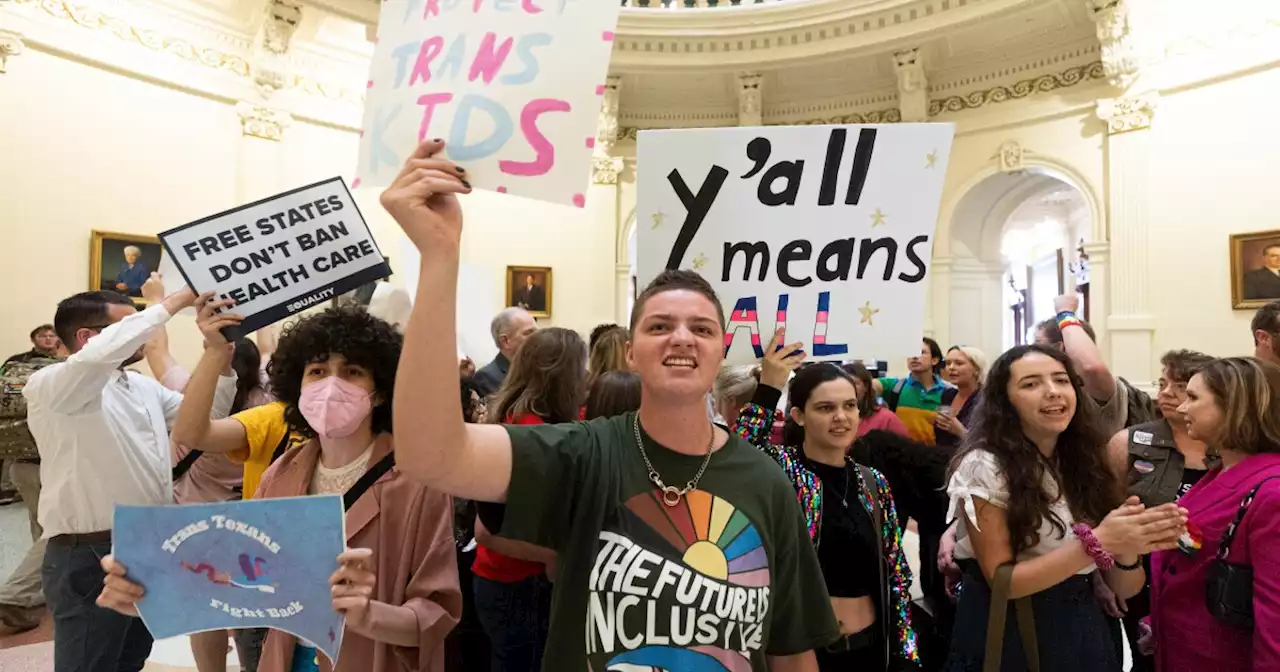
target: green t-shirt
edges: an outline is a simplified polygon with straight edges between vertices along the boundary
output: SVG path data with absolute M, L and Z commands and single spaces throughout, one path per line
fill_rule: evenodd
M 825 646 L 839 636 L 823 577 L 793 487 L 773 460 L 735 436 L 713 456 L 697 488 L 674 507 L 664 506 L 633 439 L 633 412 L 622 416 L 582 423 L 507 427 L 513 446 L 513 471 L 500 536 L 556 549 L 558 556 L 557 580 L 543 670 L 561 672 L 648 669 L 682 672 L 767 670 L 766 655 L 790 655 Z M 703 457 L 681 455 L 643 438 L 651 461 L 665 482 L 682 486 L 695 475 Z

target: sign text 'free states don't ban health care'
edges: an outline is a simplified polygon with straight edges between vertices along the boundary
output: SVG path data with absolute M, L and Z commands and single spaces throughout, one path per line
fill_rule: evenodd
M 390 275 L 390 269 L 344 182 L 336 177 L 202 219 L 159 234 L 161 242 L 190 287 L 198 293 L 213 291 L 220 297 L 236 301 L 231 310 L 245 317 L 236 333 L 227 333 L 228 338 L 239 337 L 366 284 Z
M 811 360 L 839 360 L 867 356 L 882 358 L 919 354 L 923 325 L 926 278 L 954 126 L 948 124 L 897 124 L 860 126 L 809 126 L 643 131 L 638 140 L 637 282 L 642 287 L 666 268 L 697 270 L 715 288 L 724 307 L 726 362 L 743 363 L 758 360 L 777 327 L 785 328 L 785 342 L 802 342 Z
M 474 187 L 568 205 L 583 206 L 613 38 L 621 3 L 614 0 L 383 0 L 376 45 L 368 82 L 359 157 L 353 186 L 386 187 L 397 177 L 405 160 L 423 139 L 445 139 L 445 156 L 466 169 L 466 178 Z

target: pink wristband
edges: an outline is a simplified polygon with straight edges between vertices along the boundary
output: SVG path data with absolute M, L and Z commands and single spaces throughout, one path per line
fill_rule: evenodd
M 1115 565 L 1115 560 L 1113 555 L 1104 549 L 1098 540 L 1091 527 L 1082 523 L 1077 523 L 1072 526 L 1072 531 L 1082 543 L 1087 553 L 1099 569 L 1112 569 Z

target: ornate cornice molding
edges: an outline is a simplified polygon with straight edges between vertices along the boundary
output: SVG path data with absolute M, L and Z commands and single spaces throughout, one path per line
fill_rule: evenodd
M 70 21 L 84 28 L 110 33 L 121 40 L 139 45 L 154 51 L 170 54 L 193 63 L 247 77 L 250 73 L 250 66 L 247 60 L 241 56 L 215 49 L 196 45 L 182 38 L 166 35 L 157 31 L 133 25 L 122 19 L 99 11 L 89 6 L 77 4 L 63 0 L 14 0 L 16 6 L 35 5 L 53 18 Z
M 931 100 L 929 104 L 929 117 L 951 112 L 958 112 L 979 108 L 992 103 L 998 103 L 1025 98 L 1036 93 L 1044 93 L 1071 87 L 1094 80 L 1105 80 L 1107 76 L 1103 65 L 1100 61 L 1084 65 L 1072 67 L 1064 71 L 1021 80 L 1009 85 L 1003 85 L 944 98 Z
M 1124 98 L 1101 99 L 1097 103 L 1097 116 L 1107 124 L 1109 134 L 1115 135 L 1150 128 L 1159 100 L 1159 94 L 1155 92 L 1147 92 Z

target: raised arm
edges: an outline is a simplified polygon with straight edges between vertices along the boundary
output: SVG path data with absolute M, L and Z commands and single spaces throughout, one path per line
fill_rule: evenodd
M 456 195 L 470 193 L 470 185 L 463 179 L 464 171 L 449 160 L 437 157 L 445 143 L 434 140 L 421 143 L 390 187 L 383 194 L 380 201 L 420 251 L 421 263 L 416 298 L 406 332 L 393 407 L 396 436 L 397 466 L 414 479 L 455 496 L 490 502 L 505 502 L 512 471 L 512 449 L 509 435 L 502 426 L 464 424 L 457 385 L 456 296 L 463 214 Z
M 783 332 L 778 330 L 771 339 L 762 360 L 759 383 L 750 402 L 744 405 L 735 421 L 732 429 L 740 437 L 775 457 L 776 447 L 771 445 L 771 433 L 778 404 L 792 372 L 803 362 L 806 356 L 802 349 L 802 342 L 781 346 L 779 342 Z
M 1107 404 L 1116 392 L 1116 380 L 1104 361 L 1097 345 L 1085 330 L 1078 318 L 1075 322 L 1060 324 L 1064 350 L 1082 379 L 1085 389 L 1089 396 L 1100 404 Z M 1075 315 L 1079 309 L 1079 298 L 1074 295 L 1062 295 L 1054 300 L 1055 309 L 1059 315 L 1065 312 Z
M 222 400 L 221 406 L 231 406 L 225 401 L 228 394 L 234 399 L 236 378 L 221 375 L 230 369 L 232 351 L 220 329 L 240 323 L 241 316 L 231 313 L 217 313 L 219 309 L 234 304 L 229 300 L 211 300 L 202 303 L 196 320 L 206 339 L 205 350 L 187 385 L 171 429 L 171 438 L 176 443 L 209 453 L 225 453 L 244 448 L 248 440 L 245 428 L 240 422 L 229 418 L 211 419 L 217 398 Z
M 273 355 L 277 348 L 278 338 L 274 326 L 266 326 L 255 332 L 255 339 L 260 355 L 262 362 L 266 363 Z
M 148 341 L 156 328 L 164 324 L 175 314 L 195 301 L 195 294 L 189 289 L 184 288 L 144 311 L 130 315 L 102 329 L 98 335 L 89 339 L 82 348 L 59 365 L 48 367 L 32 377 L 24 389 L 24 395 L 33 402 L 44 405 L 58 413 L 77 413 L 99 398 L 112 373 L 118 369 Z M 159 275 L 152 275 L 152 281 L 158 282 Z
M 156 328 L 143 348 L 147 364 L 154 378 L 167 388 L 177 392 L 182 392 L 189 377 L 185 375 L 175 358 L 171 355 L 166 325 Z M 153 304 L 163 302 L 163 286 L 148 280 L 141 289 L 142 297 Z

